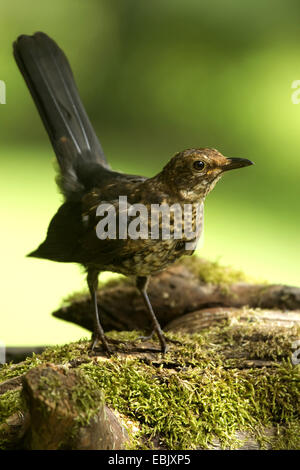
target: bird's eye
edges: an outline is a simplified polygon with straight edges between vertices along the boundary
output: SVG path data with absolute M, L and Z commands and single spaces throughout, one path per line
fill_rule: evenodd
M 202 161 L 198 161 L 200 160 L 196 161 L 193 164 L 193 168 L 199 171 L 203 170 L 204 166 L 205 168 L 205 163 Z

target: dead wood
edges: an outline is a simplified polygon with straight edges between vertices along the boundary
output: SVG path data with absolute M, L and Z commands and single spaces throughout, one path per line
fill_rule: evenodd
M 49 364 L 35 367 L 22 377 L 22 394 L 24 401 L 21 409 L 9 416 L 1 426 L 1 439 L 9 442 L 8 448 L 22 448 L 34 450 L 49 450 L 66 449 L 89 450 L 122 449 L 128 438 L 127 432 L 112 411 L 106 406 L 102 391 L 95 387 L 91 390 L 92 383 L 88 381 L 81 371 L 62 366 Z M 20 387 L 20 382 L 15 380 L 14 385 L 17 391 Z
M 185 314 L 205 308 L 218 307 L 232 307 L 239 308 L 243 306 L 254 308 L 289 310 L 300 310 L 300 288 L 282 285 L 277 285 L 238 283 L 228 285 L 204 284 L 187 266 L 178 264 L 153 277 L 150 282 L 149 289 L 149 296 L 158 319 L 163 327 L 171 321 Z M 126 330 L 149 330 L 150 326 L 142 299 L 134 285 L 127 283 L 121 282 L 112 286 L 103 287 L 99 292 L 99 306 L 102 325 L 106 331 L 113 330 L 121 331 Z M 74 300 L 66 306 L 61 308 L 53 313 L 55 317 L 74 323 L 92 331 L 93 323 L 89 296 L 87 295 Z

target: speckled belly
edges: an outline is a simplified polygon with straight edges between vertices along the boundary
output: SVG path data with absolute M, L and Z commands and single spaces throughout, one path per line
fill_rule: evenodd
M 187 250 L 184 242 L 176 240 L 154 241 L 150 240 L 149 244 L 145 242 L 144 249 L 136 251 L 131 257 L 119 260 L 118 264 L 107 266 L 106 269 L 126 275 L 148 276 L 164 269 L 173 263 L 183 255 L 191 255 L 195 250 Z
M 202 203 L 200 216 L 197 224 L 194 216 L 191 222 L 192 238 L 187 238 L 184 233 L 179 239 L 173 238 L 175 226 L 171 221 L 170 228 L 171 238 L 165 240 L 159 239 L 152 239 L 150 235 L 148 239 L 127 240 L 126 245 L 116 260 L 109 264 L 104 265 L 105 270 L 116 272 L 126 275 L 143 276 L 148 276 L 164 269 L 173 263 L 183 255 L 191 255 L 194 251 L 199 240 L 203 232 L 203 205 Z M 103 270 L 103 266 L 98 266 L 99 270 Z

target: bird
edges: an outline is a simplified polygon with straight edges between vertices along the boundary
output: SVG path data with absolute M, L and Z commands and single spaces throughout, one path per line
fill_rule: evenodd
M 111 354 L 111 339 L 104 333 L 98 309 L 97 291 L 99 274 L 105 270 L 136 278 L 136 286 L 141 294 L 152 325 L 152 332 L 148 339 L 157 334 L 162 354 L 168 350 L 166 338 L 153 310 L 147 291 L 150 276 L 163 270 L 182 256 L 193 254 L 203 229 L 203 211 L 205 198 L 227 171 L 252 165 L 252 160 L 226 157 L 215 149 L 204 147 L 190 148 L 176 153 L 154 177 L 148 177 L 122 173 L 111 168 L 82 103 L 68 59 L 56 42 L 42 31 L 31 35 L 20 35 L 13 44 L 13 52 L 18 67 L 28 87 L 49 137 L 56 155 L 59 169 L 57 184 L 65 200 L 50 221 L 45 240 L 27 256 L 59 262 L 78 263 L 86 270 L 88 287 L 90 292 L 94 323 L 91 350 L 99 344 L 107 355 Z M 141 216 L 138 221 L 127 215 L 132 208 L 135 215 L 152 213 L 145 222 Z M 115 216 L 115 221 L 110 216 L 111 230 L 104 230 L 103 220 L 109 214 Z M 175 213 L 189 207 L 190 218 L 183 216 L 183 211 L 178 218 Z M 159 208 L 176 208 L 169 213 L 169 220 Z M 188 227 L 190 235 L 181 230 Z M 128 236 L 131 227 L 134 236 Z M 164 228 L 169 237 L 162 235 Z M 123 216 L 127 210 L 125 224 Z M 182 226 L 178 230 L 178 219 Z M 137 230 L 142 224 L 143 230 Z M 156 225 L 151 222 L 156 219 Z

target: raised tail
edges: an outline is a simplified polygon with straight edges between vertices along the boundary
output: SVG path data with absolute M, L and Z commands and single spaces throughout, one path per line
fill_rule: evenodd
M 43 33 L 38 32 L 31 36 L 22 35 L 14 43 L 14 56 L 34 100 L 47 131 L 57 157 L 61 173 L 57 183 L 68 200 L 73 198 L 89 186 L 89 177 L 95 178 L 95 173 L 106 173 L 110 168 L 98 139 L 82 104 L 69 63 L 63 52 L 53 40 Z

